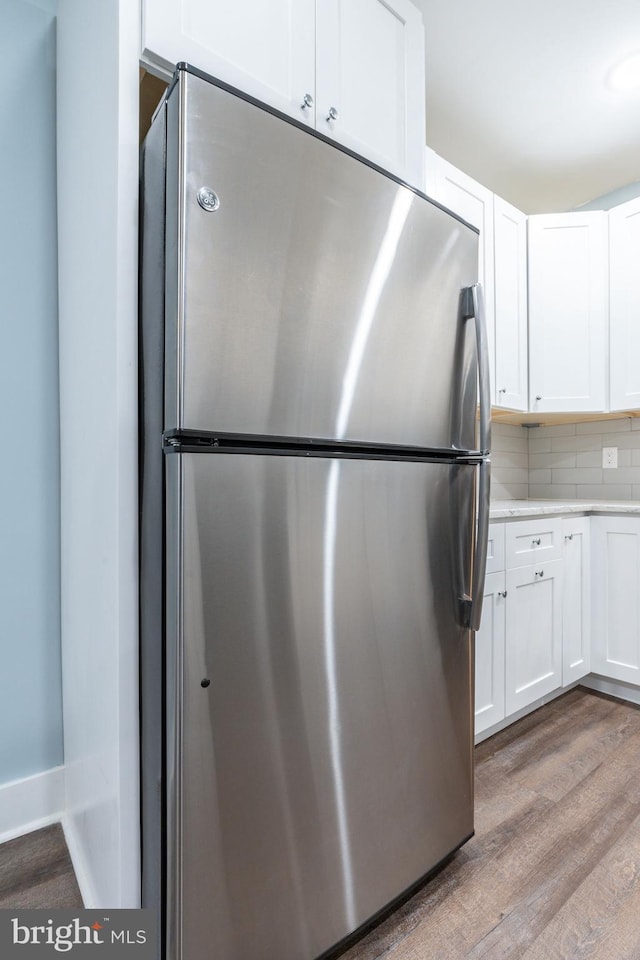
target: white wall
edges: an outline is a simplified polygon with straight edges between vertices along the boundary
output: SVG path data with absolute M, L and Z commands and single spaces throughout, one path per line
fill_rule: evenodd
M 0 785 L 39 774 L 60 764 L 63 756 L 60 649 L 59 560 L 60 525 L 59 506 L 59 431 L 58 402 L 55 108 L 55 0 L 0 0 L 0 61 L 4 70 L 0 107 L 0 275 L 2 339 L 0 354 L 0 404 L 3 422 L 0 541 Z M 11 824 L 2 817 L 6 791 L 0 791 L 0 832 Z
M 64 729 L 67 799 L 66 834 L 86 906 L 136 907 L 140 897 L 139 838 L 137 612 L 137 259 L 138 98 L 138 4 L 132 0 L 58 0 L 58 143 L 62 564 L 61 569 Z

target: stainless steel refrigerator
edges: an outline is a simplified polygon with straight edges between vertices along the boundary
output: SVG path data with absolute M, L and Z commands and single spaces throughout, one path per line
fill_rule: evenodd
M 477 268 L 478 232 L 416 191 L 313 131 L 182 64 L 146 138 L 143 154 L 141 360 L 141 630 L 144 904 L 158 908 L 164 938 L 163 955 L 171 960 L 312 960 L 326 954 L 420 882 L 473 833 L 473 633 L 480 615 L 488 514 L 489 472 L 488 370 Z

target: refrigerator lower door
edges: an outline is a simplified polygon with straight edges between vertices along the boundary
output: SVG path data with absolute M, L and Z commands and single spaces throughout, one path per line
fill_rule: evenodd
M 392 901 L 473 833 L 471 633 L 458 624 L 459 596 L 471 557 L 475 467 L 420 462 L 197 453 L 168 455 L 168 500 L 169 878 L 169 957 L 190 960 L 313 960 Z

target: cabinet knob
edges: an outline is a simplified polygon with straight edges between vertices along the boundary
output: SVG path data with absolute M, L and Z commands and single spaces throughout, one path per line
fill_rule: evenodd
M 541 538 L 539 537 L 537 538 L 533 538 L 532 541 L 532 545 L 537 546 L 539 546 L 541 543 Z
M 507 392 L 506 389 L 507 388 L 499 388 L 498 392 L 499 394 L 503 394 Z
M 337 120 L 339 115 L 337 109 L 333 106 L 331 106 L 326 117 L 326 121 L 328 122 Z
M 507 596 L 507 590 L 503 590 L 505 591 L 498 591 L 498 596 L 501 597 L 506 598 Z
M 542 570 L 538 570 L 540 571 L 535 571 L 534 575 L 538 577 L 543 577 L 544 575 L 544 571 Z
M 535 397 L 536 401 L 538 401 L 542 400 L 542 395 L 536 395 Z
M 302 110 L 312 107 L 314 102 L 312 95 L 308 93 L 306 93 L 303 98 L 301 105 Z
M 573 538 L 573 534 L 568 534 L 570 535 L 565 535 L 565 540 L 572 540 Z

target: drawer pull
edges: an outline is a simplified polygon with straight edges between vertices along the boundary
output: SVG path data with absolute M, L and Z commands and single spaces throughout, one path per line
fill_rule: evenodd
M 535 546 L 539 546 L 541 543 L 541 538 L 539 537 L 537 538 L 532 539 L 532 544 Z
M 540 571 L 535 571 L 534 576 L 539 577 L 543 577 L 544 575 L 544 571 L 542 570 L 538 570 Z

